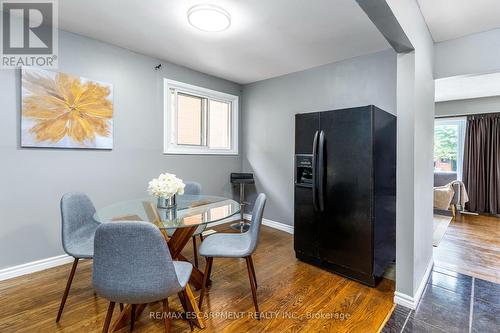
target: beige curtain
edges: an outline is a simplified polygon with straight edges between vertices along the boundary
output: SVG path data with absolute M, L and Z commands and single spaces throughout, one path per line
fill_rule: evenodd
M 500 113 L 493 114 L 467 116 L 467 125 L 465 137 L 463 172 L 463 181 L 466 187 L 469 197 L 468 210 L 475 212 L 479 212 L 496 214 L 500 214 Z

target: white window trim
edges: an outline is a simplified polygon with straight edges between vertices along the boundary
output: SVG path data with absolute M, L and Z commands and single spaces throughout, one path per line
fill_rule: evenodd
M 444 117 L 440 118 L 435 118 L 435 125 L 458 125 L 458 145 L 457 150 L 458 148 L 457 157 L 457 180 L 462 181 L 463 169 L 464 148 L 465 142 L 465 133 L 467 121 L 467 117 Z
M 164 154 L 189 155 L 238 155 L 239 151 L 239 145 L 238 141 L 239 135 L 239 97 L 237 96 L 184 83 L 168 79 L 164 79 Z M 205 97 L 210 99 L 231 102 L 231 126 L 230 130 L 231 136 L 231 149 L 211 149 L 207 147 L 180 145 L 175 144 L 175 135 L 172 125 L 175 121 L 176 110 L 172 110 L 172 101 L 170 89 L 176 89 L 184 93 Z

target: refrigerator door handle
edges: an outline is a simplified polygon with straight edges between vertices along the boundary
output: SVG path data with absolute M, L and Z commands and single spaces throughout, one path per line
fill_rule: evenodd
M 319 131 L 316 131 L 314 136 L 313 143 L 312 164 L 312 197 L 314 210 L 318 210 L 317 195 L 317 151 Z
M 325 171 L 324 150 L 325 148 L 325 135 L 324 131 L 319 132 L 318 153 L 318 164 L 317 168 L 318 180 L 318 190 L 319 212 L 323 212 L 325 208 L 324 199 L 324 185 L 325 181 L 324 177 Z

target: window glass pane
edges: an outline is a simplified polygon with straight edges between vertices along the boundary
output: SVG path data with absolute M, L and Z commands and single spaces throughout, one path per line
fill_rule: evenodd
M 210 148 L 229 149 L 231 145 L 230 140 L 230 124 L 231 118 L 230 113 L 231 107 L 230 103 L 211 100 L 209 102 L 209 144 Z
M 182 145 L 194 145 L 203 146 L 203 99 L 199 97 L 179 93 L 177 101 L 177 144 Z
M 459 124 L 436 124 L 435 127 L 434 150 L 434 170 L 437 171 L 457 172 L 459 149 Z

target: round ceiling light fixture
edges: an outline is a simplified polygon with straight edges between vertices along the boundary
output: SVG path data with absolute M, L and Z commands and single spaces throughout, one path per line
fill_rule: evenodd
M 209 32 L 220 32 L 228 29 L 231 24 L 231 18 L 229 13 L 222 8 L 218 6 L 207 4 L 202 4 L 200 5 L 196 5 L 190 8 L 187 13 L 188 20 L 191 25 L 196 28 L 202 31 Z

